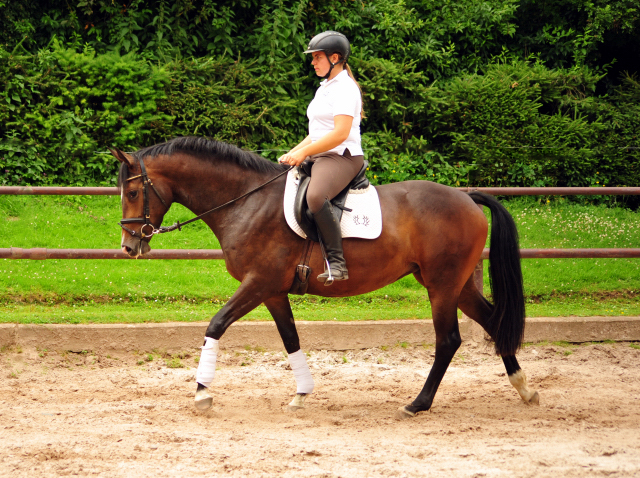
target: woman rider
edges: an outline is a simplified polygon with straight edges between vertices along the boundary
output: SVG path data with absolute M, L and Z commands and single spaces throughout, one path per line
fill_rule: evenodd
M 323 79 L 307 111 L 309 122 L 309 135 L 299 144 L 279 158 L 280 162 L 297 166 L 307 158 L 314 162 L 306 199 L 319 231 L 327 256 L 330 270 L 318 275 L 317 279 L 327 285 L 331 285 L 330 274 L 334 280 L 347 280 L 348 276 L 342 245 L 341 228 L 330 201 L 349 184 L 362 168 L 364 159 L 360 134 L 360 121 L 363 116 L 361 91 L 347 63 L 350 52 L 349 40 L 342 34 L 334 31 L 326 31 L 312 38 L 305 53 L 312 54 L 312 64 L 317 75 Z

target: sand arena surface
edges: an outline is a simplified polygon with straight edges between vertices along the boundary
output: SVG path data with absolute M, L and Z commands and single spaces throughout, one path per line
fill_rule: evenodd
M 317 386 L 305 409 L 294 413 L 284 411 L 295 391 L 294 378 L 282 354 L 256 351 L 222 352 L 213 388 L 214 408 L 201 414 L 193 406 L 196 349 L 180 361 L 187 368 L 167 368 L 165 358 L 144 362 L 144 355 L 127 354 L 112 358 L 100 352 L 84 354 L 10 350 L 0 353 L 0 476 L 20 477 L 81 475 L 90 476 L 376 477 L 477 477 L 640 476 L 640 351 L 626 343 L 571 346 L 538 345 L 525 347 L 518 357 L 532 387 L 540 392 L 540 407 L 526 406 L 509 383 L 501 362 L 485 345 L 463 344 L 437 393 L 432 411 L 403 422 L 392 418 L 397 408 L 410 402 L 421 389 L 433 359 L 433 348 L 416 347 L 362 350 L 357 352 L 313 352 L 308 360 Z

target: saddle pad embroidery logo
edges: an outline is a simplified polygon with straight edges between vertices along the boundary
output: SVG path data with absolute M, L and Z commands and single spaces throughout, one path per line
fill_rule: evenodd
M 374 239 L 380 236 L 382 228 L 382 221 L 380 203 L 377 191 L 372 185 L 363 190 L 350 190 L 346 200 L 345 207 L 353 211 L 343 211 L 341 222 L 342 238 L 353 238 Z M 283 203 L 285 216 L 287 223 L 292 230 L 302 238 L 306 238 L 306 235 L 297 222 L 294 215 L 294 203 L 299 184 L 297 172 L 294 168 L 288 173 Z

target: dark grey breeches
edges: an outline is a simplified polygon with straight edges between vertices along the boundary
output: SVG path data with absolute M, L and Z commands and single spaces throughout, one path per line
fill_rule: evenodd
M 358 173 L 363 166 L 364 156 L 351 156 L 348 149 L 346 149 L 343 156 L 333 152 L 322 153 L 309 157 L 314 163 L 310 180 L 306 196 L 310 211 L 314 214 L 320 210 L 326 200 L 331 200 L 346 187 L 349 183 Z

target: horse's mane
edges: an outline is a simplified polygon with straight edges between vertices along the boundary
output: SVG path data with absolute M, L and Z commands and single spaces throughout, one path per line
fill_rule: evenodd
M 187 136 L 175 138 L 166 142 L 147 147 L 137 151 L 132 155 L 140 161 L 148 157 L 152 158 L 161 155 L 169 156 L 178 152 L 189 153 L 205 160 L 212 162 L 220 161 L 235 164 L 241 167 L 263 173 L 283 171 L 287 166 L 270 161 L 257 154 L 245 151 L 233 145 L 223 142 L 200 137 Z M 128 176 L 128 169 L 123 162 L 118 179 L 118 185 L 122 184 Z

